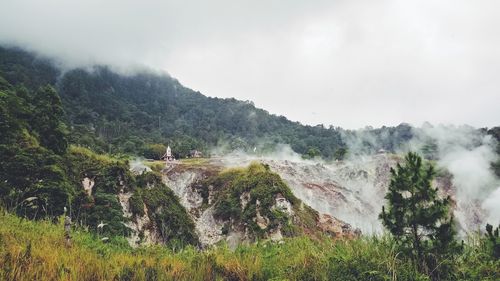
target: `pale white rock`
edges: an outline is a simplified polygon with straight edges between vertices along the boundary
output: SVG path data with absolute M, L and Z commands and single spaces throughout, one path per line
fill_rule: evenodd
M 272 209 L 275 209 L 283 212 L 289 216 L 293 216 L 294 212 L 293 211 L 291 202 L 288 201 L 282 194 L 278 194 L 275 198 L 275 203 L 272 207 Z
M 200 176 L 198 173 L 191 171 L 186 171 L 182 173 L 174 173 L 162 176 L 163 183 L 173 190 L 175 194 L 179 197 L 181 205 L 183 205 L 189 211 L 194 208 L 198 208 L 202 205 L 203 199 L 200 194 L 193 190 L 192 185 Z
M 259 208 L 257 208 L 256 212 L 256 216 L 254 219 L 254 220 L 259 227 L 264 230 L 265 229 L 268 227 L 269 223 L 269 219 L 266 217 L 261 215 L 260 212 Z
M 131 235 L 127 238 L 129 245 L 133 247 L 137 247 L 140 243 L 147 245 L 157 244 L 161 243 L 161 238 L 159 233 L 151 222 L 148 215 L 148 208 L 144 205 L 144 216 L 135 216 L 134 218 L 132 213 L 131 213 L 129 200 L 133 193 L 131 192 L 119 192 L 118 197 L 122 210 L 124 217 L 130 219 L 124 224 L 131 229 Z M 140 235 L 141 231 L 144 236 L 141 242 Z
M 224 237 L 222 234 L 223 223 L 214 219 L 214 210 L 213 205 L 205 210 L 202 214 L 195 222 L 195 228 L 202 246 L 207 246 L 212 245 L 222 240 Z
M 277 230 L 272 231 L 269 235 L 270 240 L 276 242 L 281 241 L 283 240 L 283 236 L 280 228 L 275 229 Z
M 248 192 L 243 192 L 240 196 L 240 201 L 241 209 L 244 210 L 248 204 L 250 200 L 250 193 Z
M 86 177 L 82 180 L 82 184 L 84 191 L 88 194 L 86 195 L 91 196 L 92 194 L 93 188 L 95 184 L 95 182 L 94 180 L 87 177 Z

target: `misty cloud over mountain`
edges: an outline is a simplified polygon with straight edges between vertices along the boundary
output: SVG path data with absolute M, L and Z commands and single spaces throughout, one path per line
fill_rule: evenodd
M 349 128 L 398 124 L 405 121 L 419 126 L 423 122 L 465 124 L 492 127 L 500 118 L 500 114 L 496 107 L 500 100 L 497 90 L 500 85 L 497 75 L 500 69 L 500 19 L 496 14 L 500 6 L 497 1 L 472 2 L 468 1 L 420 1 L 413 3 L 394 1 L 318 1 L 311 2 L 293 1 L 181 1 L 86 1 L 82 2 L 52 1 L 8 1 L 0 3 L 0 43 L 24 47 L 55 59 L 65 68 L 107 63 L 124 72 L 145 67 L 166 71 L 186 85 L 210 96 L 229 97 L 254 101 L 257 106 L 307 124 L 337 125 Z

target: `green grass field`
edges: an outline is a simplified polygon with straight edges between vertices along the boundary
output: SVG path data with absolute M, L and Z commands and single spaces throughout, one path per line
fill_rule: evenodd
M 428 280 L 426 276 L 419 275 L 410 261 L 404 259 L 397 252 L 391 238 L 365 238 L 354 240 L 332 240 L 326 239 L 314 240 L 304 237 L 288 239 L 281 244 L 262 242 L 250 245 L 243 245 L 232 251 L 222 244 L 207 250 L 202 251 L 190 246 L 175 253 L 161 246 L 131 249 L 123 238 L 113 238 L 107 243 L 100 242 L 102 237 L 80 230 L 74 230 L 71 247 L 67 247 L 64 242 L 63 225 L 44 221 L 35 222 L 21 219 L 1 211 L 0 216 L 0 280 L 171 280 Z M 484 243 L 477 239 L 455 260 L 456 268 L 453 280 L 500 280 L 500 263 L 489 256 Z

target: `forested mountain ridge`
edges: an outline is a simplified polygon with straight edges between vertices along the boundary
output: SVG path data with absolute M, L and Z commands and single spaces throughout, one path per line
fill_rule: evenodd
M 0 73 L 11 85 L 21 85 L 33 89 L 46 84 L 53 85 L 59 92 L 66 114 L 67 123 L 72 130 L 70 142 L 86 146 L 98 151 L 130 153 L 141 154 L 144 145 L 155 143 L 174 144 L 179 157 L 185 156 L 192 149 L 206 149 L 217 146 L 224 146 L 230 149 L 251 149 L 257 146 L 262 150 L 271 149 L 277 144 L 290 144 L 293 150 L 301 154 L 320 155 L 328 159 L 341 158 L 345 152 L 345 145 L 338 130 L 332 127 L 316 126 L 306 126 L 289 120 L 282 116 L 273 115 L 264 110 L 256 108 L 251 102 L 207 97 L 183 86 L 176 80 L 165 74 L 142 72 L 128 76 L 118 74 L 104 66 L 96 66 L 92 70 L 74 69 L 63 73 L 51 62 L 19 49 L 0 48 Z
M 70 143 L 87 147 L 99 153 L 125 154 L 156 158 L 165 151 L 165 146 L 170 144 L 176 157 L 185 157 L 192 150 L 200 150 L 206 153 L 215 147 L 227 151 L 238 149 L 252 151 L 256 148 L 259 153 L 274 151 L 278 144 L 287 144 L 296 152 L 308 158 L 319 156 L 328 160 L 344 158 L 346 154 L 372 154 L 382 149 L 393 152 L 405 150 L 406 146 L 419 130 L 405 123 L 394 127 L 368 128 L 352 131 L 337 127 L 309 126 L 290 121 L 286 117 L 273 115 L 264 110 L 257 108 L 249 101 L 240 101 L 233 98 L 225 99 L 207 97 L 182 85 L 175 79 L 167 75 L 144 70 L 130 75 L 119 74 L 104 66 L 96 66 L 90 69 L 76 69 L 61 71 L 54 62 L 17 48 L 0 47 L 0 74 L 7 82 L 15 87 L 23 87 L 31 91 L 37 91 L 41 86 L 52 85 L 60 96 L 65 114 L 64 120 L 70 133 L 67 137 Z M 488 133 L 498 140 L 498 127 L 487 130 L 479 129 L 480 134 Z M 435 148 L 434 142 L 430 142 L 424 149 Z M 499 175 L 499 164 L 493 166 Z M 422 151 L 425 157 L 429 152 Z

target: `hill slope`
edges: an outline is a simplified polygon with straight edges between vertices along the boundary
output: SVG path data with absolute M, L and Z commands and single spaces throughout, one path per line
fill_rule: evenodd
M 136 153 L 140 154 L 142 147 L 148 143 L 167 143 L 176 145 L 178 156 L 185 156 L 190 149 L 202 149 L 215 146 L 226 146 L 231 149 L 252 149 L 257 146 L 263 150 L 272 148 L 277 143 L 290 144 L 295 151 L 301 154 L 311 151 L 326 158 L 342 158 L 344 145 L 339 132 L 334 128 L 325 128 L 321 126 L 306 126 L 290 121 L 284 117 L 270 114 L 266 111 L 255 107 L 251 102 L 207 97 L 183 86 L 176 80 L 165 74 L 160 74 L 144 71 L 129 76 L 117 74 L 105 66 L 96 66 L 92 70 L 74 69 L 63 73 L 49 60 L 41 59 L 25 51 L 0 47 L 0 75 L 13 85 L 23 85 L 32 89 L 48 84 L 54 85 L 60 94 L 72 133 L 70 140 L 74 143 L 88 146 L 98 151 Z

